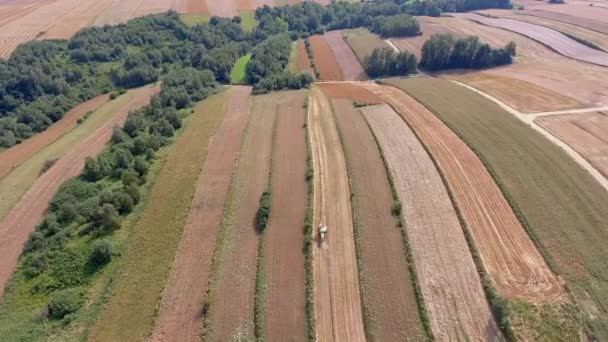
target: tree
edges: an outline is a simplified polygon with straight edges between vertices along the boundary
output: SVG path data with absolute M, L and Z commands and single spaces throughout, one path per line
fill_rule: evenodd
M 120 226 L 119 218 L 119 214 L 114 205 L 105 202 L 99 210 L 97 214 L 97 222 L 104 230 L 109 231 L 117 230 Z
M 90 260 L 98 266 L 104 265 L 110 262 L 115 253 L 115 247 L 110 241 L 105 239 L 96 240 L 91 251 Z
M 52 295 L 48 305 L 48 311 L 51 318 L 58 319 L 62 319 L 67 315 L 76 312 L 80 308 L 84 301 L 81 289 L 75 288 L 71 288 L 69 289 L 61 290 L 57 291 Z

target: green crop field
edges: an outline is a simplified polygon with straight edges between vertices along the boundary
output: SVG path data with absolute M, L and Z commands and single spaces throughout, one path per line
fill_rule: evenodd
M 582 310 L 587 313 L 587 322 L 599 340 L 608 340 L 608 315 L 600 314 L 608 305 L 608 249 L 604 247 L 608 238 L 608 193 L 589 175 L 558 147 L 515 117 L 483 97 L 465 88 L 445 80 L 437 79 L 417 78 L 404 80 L 392 80 L 388 83 L 403 89 L 432 111 L 458 134 L 488 165 L 506 194 L 529 223 L 532 236 L 555 271 L 564 278 Z M 561 339 L 568 336 L 556 336 L 548 325 L 549 320 L 541 315 L 533 328 L 546 336 Z M 566 319 L 559 324 L 564 326 L 570 320 Z M 515 310 L 526 309 L 516 305 Z
M 350 30 L 345 30 L 343 34 L 345 40 L 349 45 L 361 63 L 363 63 L 364 59 L 373 52 L 374 49 L 379 48 L 385 48 L 389 47 L 388 44 L 377 35 L 369 32 L 367 29 L 352 29 Z
M 247 65 L 251 58 L 251 53 L 248 54 L 238 59 L 233 68 L 231 72 L 231 80 L 232 84 L 246 84 L 246 71 Z
M 190 26 L 194 26 L 198 24 L 201 24 L 209 22 L 210 18 L 210 16 L 206 15 L 184 14 L 180 14 L 180 18 L 186 25 Z
M 239 11 L 239 15 L 241 18 L 241 26 L 244 31 L 251 32 L 258 24 L 258 22 L 255 17 L 255 11 L 249 10 L 242 10 L 244 11 Z

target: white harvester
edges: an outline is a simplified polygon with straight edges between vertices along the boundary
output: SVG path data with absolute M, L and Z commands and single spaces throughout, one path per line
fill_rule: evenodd
M 321 243 L 325 241 L 326 239 L 328 229 L 326 225 L 322 224 L 320 224 L 318 229 L 319 231 L 320 241 Z

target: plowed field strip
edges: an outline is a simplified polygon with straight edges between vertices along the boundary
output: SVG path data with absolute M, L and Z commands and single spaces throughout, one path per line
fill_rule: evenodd
M 299 40 L 297 44 L 298 44 L 297 49 L 297 59 L 298 57 L 297 63 L 299 71 L 300 72 L 302 72 L 306 71 L 314 75 L 315 73 L 311 65 L 311 61 L 309 57 L 303 40 Z
M 314 296 L 317 330 L 317 339 L 321 341 L 365 341 L 362 316 L 358 272 L 354 241 L 352 216 L 350 198 L 350 192 L 345 160 L 329 102 L 318 88 L 314 88 L 309 99 L 308 123 L 310 130 L 310 138 L 314 170 L 314 216 L 313 225 L 316 243 L 313 247 Z M 319 225 L 326 225 L 329 231 L 327 239 L 323 242 L 317 235 Z
M 608 237 L 606 226 L 608 219 L 608 193 L 595 180 L 561 149 L 543 136 L 534 132 L 530 127 L 489 100 L 470 90 L 445 80 L 420 78 L 398 81 L 400 86 L 435 113 L 483 157 L 490 166 L 531 227 L 531 235 L 542 248 L 557 271 L 568 283 L 568 287 L 573 293 L 587 314 L 589 324 L 599 340 L 606 340 L 608 336 L 608 318 L 600 313 L 600 308 L 608 306 L 608 284 L 602 280 L 606 278 L 605 260 L 608 260 L 608 250 L 604 247 Z M 579 336 L 570 336 L 575 340 Z
M 40 222 L 48 207 L 48 203 L 63 182 L 80 174 L 87 157 L 93 157 L 101 153 L 110 139 L 114 126 L 122 126 L 126 120 L 129 111 L 143 106 L 150 102 L 150 98 L 160 89 L 157 87 L 141 88 L 137 96 L 133 98 L 102 126 L 77 144 L 66 154 L 59 159 L 54 166 L 38 179 L 24 195 L 16 205 L 0 223 L 0 255 L 2 255 L 2 262 L 0 266 L 0 298 L 4 292 L 5 287 L 16 266 L 24 245 L 28 237 Z
M 561 286 L 549 268 L 513 212 L 508 203 L 481 161 L 470 148 L 431 112 L 399 89 L 374 85 L 370 85 L 377 93 L 382 94 L 385 98 L 411 126 L 435 158 L 445 176 L 478 248 L 485 268 L 493 280 L 500 294 L 508 298 L 537 301 L 559 299 L 563 293 Z
M 202 325 L 202 303 L 208 283 L 212 259 L 227 194 L 241 143 L 241 136 L 247 122 L 249 111 L 249 101 L 250 87 L 234 87 L 229 90 L 227 112 L 225 118 L 209 148 L 209 152 L 196 185 L 196 191 L 192 205 L 163 295 L 151 340 L 158 341 L 195 340 L 200 336 Z
M 98 96 L 75 107 L 66 113 L 61 119 L 50 126 L 44 131 L 4 151 L 0 152 L 0 179 L 7 175 L 10 171 L 65 134 L 77 126 L 78 120 L 84 117 L 87 113 L 95 111 L 110 100 L 107 94 Z
M 398 115 L 387 105 L 364 107 L 362 111 L 378 140 L 392 172 L 397 192 L 403 205 L 403 214 L 423 296 L 428 312 L 434 337 L 438 340 L 481 340 L 490 341 L 501 340 L 502 336 L 491 313 L 473 260 L 454 209 L 440 176 L 433 163 L 414 134 Z
M 254 97 L 251 116 L 241 150 L 236 174 L 232 184 L 224 215 L 222 237 L 223 241 L 217 254 L 219 268 L 210 310 L 211 324 L 209 332 L 204 335 L 206 340 L 229 341 L 240 338 L 253 341 L 253 313 L 258 245 L 258 234 L 255 222 L 255 218 L 261 196 L 267 185 L 270 166 L 270 158 L 274 119 L 276 115 L 276 104 L 272 95 Z
M 329 45 L 324 36 L 319 35 L 315 35 L 309 38 L 313 52 L 313 56 L 316 67 L 320 75 L 319 78 L 322 80 L 344 80 L 344 75 Z
M 287 97 L 281 104 L 277 113 L 276 134 L 274 145 L 271 186 L 272 198 L 270 219 L 265 232 L 265 241 L 263 267 L 266 284 L 265 336 L 267 341 L 302 341 L 306 339 L 305 288 L 305 263 L 303 230 L 307 204 L 306 163 L 305 115 L 303 106 L 307 93 L 303 91 L 285 93 Z
M 207 8 L 210 15 L 218 16 L 223 17 L 232 17 L 238 15 L 237 6 L 235 2 L 237 0 L 200 0 L 202 1 L 206 1 Z
M 345 80 L 365 80 L 367 77 L 359 61 L 351 48 L 344 40 L 342 35 L 344 31 L 338 30 L 331 31 L 324 34 L 325 39 L 329 45 L 342 71 Z
M 107 303 L 87 338 L 91 341 L 125 341 L 144 340 L 152 326 L 160 295 L 164 286 L 185 224 L 195 191 L 194 185 L 206 158 L 209 146 L 217 129 L 224 117 L 227 91 L 207 99 L 196 106 L 182 133 L 176 140 L 167 157 L 163 167 L 149 192 L 147 202 L 127 241 L 126 251 L 112 281 L 113 288 Z
M 579 153 L 593 165 L 604 177 L 608 178 L 608 117 L 598 113 L 591 113 L 587 114 L 579 114 L 550 116 L 540 117 L 534 121 L 570 146 Z
M 409 271 L 401 231 L 391 213 L 393 198 L 386 170 L 374 138 L 364 118 L 353 106 L 350 100 L 336 98 L 333 102 L 335 116 L 345 152 L 352 189 L 355 224 L 359 236 L 362 288 L 362 298 L 365 310 L 367 329 L 379 341 L 399 341 L 404 336 L 413 341 L 425 339 L 412 281 L 412 276 Z

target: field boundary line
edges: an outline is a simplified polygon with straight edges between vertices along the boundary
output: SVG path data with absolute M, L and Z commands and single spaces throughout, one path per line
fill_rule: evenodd
M 312 146 L 309 122 L 310 111 L 309 107 L 310 91 L 308 91 L 304 104 L 305 113 L 304 114 L 305 123 L 306 153 L 306 165 L 307 201 L 307 205 L 304 223 L 305 268 L 305 290 L 307 325 L 307 340 L 311 342 L 316 341 L 316 317 L 314 295 L 314 268 L 313 257 L 314 231 L 313 227 L 314 211 L 314 163 L 312 155 Z
M 512 108 L 496 98 L 478 89 L 458 81 L 450 80 L 453 83 L 466 88 L 480 95 L 493 102 L 514 116 L 559 147 L 581 167 L 585 170 L 608 192 L 608 179 L 604 178 L 601 173 L 577 152 L 564 142 L 559 139 L 554 135 L 543 128 L 534 121 L 535 117 L 533 115 L 529 117 L 525 114 L 523 114 Z M 572 113 L 572 111 L 568 111 L 568 113 Z

